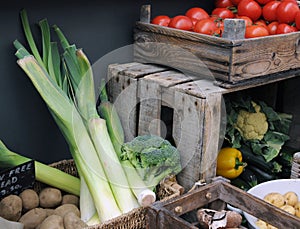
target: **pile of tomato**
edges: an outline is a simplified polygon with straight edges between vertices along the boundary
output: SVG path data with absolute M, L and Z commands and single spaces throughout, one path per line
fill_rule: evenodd
M 246 30 L 245 28 L 245 38 L 250 38 L 295 32 L 300 30 L 300 11 L 298 3 L 296 0 L 215 0 L 215 7 L 212 12 L 208 12 L 204 9 L 199 7 L 194 7 L 187 10 L 184 14 L 171 17 L 167 15 L 158 15 L 151 20 L 151 23 L 163 26 L 210 35 L 221 37 L 224 30 L 224 19 L 229 18 L 245 19 Z

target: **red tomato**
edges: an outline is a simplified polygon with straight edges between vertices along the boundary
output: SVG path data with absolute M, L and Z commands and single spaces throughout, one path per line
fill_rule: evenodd
M 252 0 L 242 0 L 238 5 L 238 15 L 243 16 L 247 16 L 253 20 L 254 21 L 258 20 L 260 17 L 262 13 L 262 11 L 261 7 L 256 1 Z
M 276 16 L 279 23 L 286 23 L 288 24 L 294 22 L 295 18 L 296 15 L 299 10 L 299 5 L 298 7 L 297 3 L 292 2 L 288 1 L 282 1 L 278 6 L 276 10 Z
M 268 29 L 263 26 L 259 25 L 254 25 L 246 27 L 245 34 L 245 38 L 251 38 L 267 36 L 269 35 L 269 33 Z
M 221 37 L 224 30 L 224 20 L 222 18 L 214 17 L 216 16 L 211 16 L 210 18 L 215 24 L 217 28 L 213 34 L 213 35 L 218 36 L 220 36 Z
M 300 11 L 298 11 L 295 17 L 295 24 L 297 29 L 300 30 Z
M 209 35 L 213 35 L 218 29 L 218 28 L 214 21 L 208 18 L 209 19 L 204 19 L 200 20 L 195 24 L 194 29 L 195 32 Z
M 218 16 L 218 17 L 223 19 L 228 18 L 234 18 L 235 16 L 233 12 L 227 8 L 215 8 L 212 12 L 211 14 L 214 15 Z
M 224 8 L 233 6 L 233 4 L 231 0 L 215 0 L 215 7 L 218 8 Z
M 267 26 L 266 22 L 262 19 L 256 21 L 252 24 L 264 26 L 266 29 L 267 27 Z
M 193 26 L 192 20 L 188 17 L 183 15 L 178 15 L 174 17 L 170 20 L 169 27 L 170 27 L 183 30 L 192 30 Z
M 185 14 L 185 16 L 198 20 L 205 19 L 209 18 L 209 14 L 202 8 L 198 7 L 195 7 L 188 9 Z
M 288 33 L 295 32 L 295 28 L 294 27 L 289 25 L 290 24 L 283 23 L 279 23 L 276 31 L 276 34 L 284 34 Z
M 268 26 L 269 34 L 271 35 L 275 35 L 277 30 L 278 24 L 280 24 L 276 21 L 274 21 L 270 23 L 266 26 Z
M 237 19 L 244 19 L 245 21 L 245 26 L 251 26 L 253 23 L 252 19 L 246 16 L 236 16 Z
M 151 22 L 153 24 L 155 24 L 163 26 L 168 26 L 171 19 L 169 16 L 163 15 L 159 15 L 155 17 L 154 17 Z
M 264 5 L 273 0 L 256 0 L 259 4 Z
M 236 6 L 242 1 L 240 0 L 231 0 L 232 3 Z
M 281 2 L 277 1 L 272 1 L 263 6 L 262 12 L 263 18 L 267 21 L 271 22 L 277 20 L 276 13 L 276 12 L 278 5 L 280 5 Z

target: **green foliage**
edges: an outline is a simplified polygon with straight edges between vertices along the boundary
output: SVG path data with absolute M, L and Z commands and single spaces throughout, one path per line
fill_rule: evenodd
M 292 118 L 291 115 L 277 112 L 263 101 L 253 101 L 250 97 L 246 98 L 240 97 L 236 97 L 238 98 L 225 100 L 227 112 L 227 128 L 225 136 L 225 139 L 230 146 L 236 148 L 240 149 L 243 151 L 247 150 L 253 154 L 253 157 L 258 156 L 262 156 L 264 160 L 268 163 L 272 164 L 273 172 L 281 172 L 281 165 L 274 161 L 278 158 L 281 153 L 282 148 L 286 142 L 289 138 L 288 134 Z M 261 139 L 248 139 L 243 136 L 237 128 L 236 124 L 237 122 L 238 116 L 241 111 L 246 112 L 252 113 L 256 112 L 252 103 L 255 102 L 260 108 L 260 112 L 265 114 L 267 119 L 268 127 L 267 131 Z

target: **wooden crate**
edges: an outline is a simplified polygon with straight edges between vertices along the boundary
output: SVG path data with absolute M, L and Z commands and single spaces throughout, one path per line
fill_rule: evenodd
M 206 79 L 198 79 L 168 68 L 155 65 L 143 64 L 134 62 L 132 63 L 110 65 L 108 69 L 108 91 L 111 101 L 113 101 L 120 116 L 125 132 L 125 141 L 132 140 L 135 136 L 150 133 L 159 135 L 165 137 L 169 136 L 165 129 L 169 130 L 172 140 L 181 153 L 182 164 L 184 169 L 178 176 L 178 182 L 184 186 L 185 190 L 189 190 L 197 181 L 203 179 L 208 182 L 216 176 L 216 158 L 220 147 L 222 143 L 226 120 L 225 109 L 223 102 L 223 97 L 229 94 L 254 88 L 264 85 L 270 87 L 261 92 L 254 92 L 264 97 L 264 100 L 275 101 L 276 98 L 276 83 L 278 79 L 269 80 L 264 82 L 245 84 L 238 87 L 221 87 L 214 81 Z M 165 123 L 170 123 L 170 126 L 165 127 Z
M 276 226 L 278 228 L 299 228 L 300 223 L 300 219 L 284 211 L 269 204 L 262 200 L 239 189 L 222 180 L 217 180 L 209 184 L 199 188 L 194 191 L 185 194 L 180 197 L 164 203 L 157 202 L 152 206 L 148 208 L 146 216 L 147 216 L 148 228 L 194 229 L 199 228 L 195 226 L 194 221 L 192 216 L 195 215 L 195 211 L 200 208 L 211 208 L 215 210 L 220 210 L 224 209 L 215 206 L 222 206 L 221 202 L 226 203 L 265 221 L 272 225 Z M 187 217 L 183 218 L 185 214 L 190 214 L 187 221 Z
M 143 63 L 153 63 L 165 65 L 198 76 L 208 75 L 220 80 L 234 84 L 253 79 L 262 81 L 269 80 L 264 77 L 271 78 L 280 78 L 285 76 L 277 73 L 285 73 L 289 71 L 299 74 L 300 62 L 300 51 L 299 44 L 300 32 L 249 39 L 244 39 L 243 33 L 236 27 L 242 24 L 237 22 L 235 18 L 225 23 L 226 38 L 212 36 L 155 25 L 150 23 L 150 6 L 146 5 L 141 8 L 141 14 L 140 21 L 137 22 L 134 32 L 134 60 Z

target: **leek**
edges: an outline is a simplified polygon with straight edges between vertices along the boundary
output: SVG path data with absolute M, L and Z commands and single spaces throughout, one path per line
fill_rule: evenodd
M 57 26 L 53 26 L 63 48 L 62 61 L 57 60 L 59 54 L 57 44 L 51 41 L 48 23 L 45 19 L 39 23 L 42 33 L 42 44 L 43 57 L 38 53 L 29 25 L 25 9 L 21 13 L 21 17 L 25 34 L 33 55 L 29 53 L 21 43 L 16 40 L 14 44 L 17 50 L 16 55 L 19 59 L 17 62 L 27 75 L 47 105 L 51 114 L 64 136 L 69 145 L 70 151 L 77 167 L 81 180 L 87 184 L 81 186 L 89 189 L 96 211 L 95 215 L 93 206 L 87 214 L 90 214 L 88 218 L 93 214 L 91 221 L 98 217 L 101 222 L 111 219 L 138 206 L 137 201 L 130 188 L 124 171 L 119 161 L 106 128 L 106 121 L 100 118 L 97 112 L 95 99 L 93 77 L 91 66 L 87 58 L 81 49 L 77 49 L 75 45 L 70 45 L 66 38 Z
M 58 27 L 54 25 L 54 28 L 60 39 L 62 46 L 64 49 L 63 57 L 70 74 L 69 75 L 75 98 L 74 100 L 84 120 L 87 120 L 86 125 L 103 167 L 113 192 L 118 205 L 123 213 L 126 213 L 139 206 L 135 197 L 131 191 L 126 175 L 122 167 L 115 151 L 108 133 L 105 120 L 100 118 L 97 111 L 95 97 L 93 75 L 92 69 L 88 59 L 82 49 L 77 49 L 74 45 L 70 45 L 66 38 Z
M 35 172 L 36 180 L 51 186 L 55 187 L 72 194 L 79 196 L 80 194 L 80 180 L 76 177 L 66 173 L 60 170 L 44 164 L 38 161 L 34 161 L 35 167 Z M 30 161 L 31 159 L 13 152 L 7 148 L 0 139 L 0 164 L 2 168 L 8 168 L 17 166 L 26 162 Z
M 60 88 L 54 86 L 46 72 L 37 62 L 33 56 L 27 56 L 18 60 L 18 64 L 26 73 L 48 106 L 55 120 L 65 137 L 70 147 L 71 153 L 79 172 L 84 178 L 91 193 L 100 219 L 103 221 L 113 218 L 121 214 L 110 188 L 92 142 L 81 118 L 81 117 L 76 108 Z M 109 206 L 109 211 L 105 209 Z
M 102 79 L 100 87 L 100 103 L 98 107 L 98 111 L 101 117 L 105 119 L 107 124 L 107 128 L 114 148 L 119 159 L 121 155 L 121 147 L 124 142 L 124 131 L 120 119 L 116 110 L 112 103 L 109 102 L 105 86 L 105 81 Z M 128 180 L 130 186 L 132 191 L 136 197 L 138 201 L 141 206 L 147 206 L 155 202 L 156 198 L 156 194 L 151 190 L 147 186 L 137 172 L 133 165 L 128 161 L 120 161 L 121 165 L 124 170 Z

